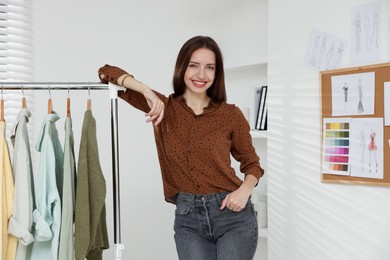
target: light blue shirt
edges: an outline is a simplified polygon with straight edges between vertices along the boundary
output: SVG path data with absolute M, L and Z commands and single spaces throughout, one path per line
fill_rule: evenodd
M 58 256 L 59 236 L 61 220 L 61 207 L 60 194 L 57 188 L 58 183 L 62 182 L 62 178 L 58 180 L 62 176 L 63 158 L 63 153 L 55 123 L 60 117 L 54 113 L 46 116 L 37 139 L 36 146 L 36 150 L 40 152 L 40 161 L 36 184 L 36 208 L 33 213 L 33 218 L 35 226 L 34 242 L 31 255 L 31 260 L 57 260 Z
M 62 201 L 61 234 L 60 232 L 59 260 L 74 260 L 74 218 L 73 218 L 75 211 L 75 190 L 76 172 L 76 168 L 74 156 L 74 143 L 72 127 L 72 119 L 69 117 L 67 117 L 65 123 L 65 132 L 64 155 L 64 169 L 63 178 Z
M 13 212 L 9 224 L 8 232 L 17 238 L 19 242 L 17 248 L 16 256 L 15 260 L 23 260 L 27 259 L 27 251 L 28 245 L 34 241 L 31 231 L 33 220 L 34 187 L 31 154 L 27 124 L 31 115 L 30 111 L 26 109 L 22 109 L 19 113 L 15 123 L 10 132 L 10 137 L 14 148 L 13 153 L 13 171 L 15 184 L 14 203 Z

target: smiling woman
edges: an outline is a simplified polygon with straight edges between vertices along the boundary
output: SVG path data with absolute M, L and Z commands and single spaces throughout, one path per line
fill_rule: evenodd
M 125 71 L 117 67 L 106 65 L 98 70 L 99 76 L 102 81 L 121 85 L 128 90 L 118 95 L 134 107 L 144 112 L 148 118 L 147 122 L 153 122 L 155 137 L 163 182 L 165 200 L 176 205 L 174 226 L 176 247 L 179 259 L 188 260 L 206 259 L 211 260 L 252 260 L 256 251 L 258 236 L 257 221 L 253 205 L 250 199 L 253 189 L 264 172 L 259 163 L 259 158 L 253 146 L 248 123 L 240 109 L 234 105 L 226 103 L 226 95 L 222 54 L 217 44 L 212 38 L 205 36 L 195 36 L 184 43 L 178 55 L 173 78 L 174 93 L 167 97 L 137 80 Z M 240 163 L 240 169 L 244 174 L 244 181 L 239 178 L 231 164 L 231 155 Z M 198 225 L 200 219 L 202 224 Z

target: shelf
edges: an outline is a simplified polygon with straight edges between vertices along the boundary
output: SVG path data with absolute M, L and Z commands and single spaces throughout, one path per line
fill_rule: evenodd
M 261 62 L 257 62 L 249 63 L 234 65 L 229 65 L 225 66 L 225 71 L 230 72 L 234 71 L 247 70 L 252 68 L 256 68 L 265 69 L 267 68 L 267 62 L 263 61 Z
M 268 237 L 268 228 L 266 227 L 262 228 L 259 228 L 258 233 L 259 231 L 259 237 L 266 238 Z
M 267 137 L 267 131 L 263 130 L 262 131 L 258 130 L 251 130 L 250 133 L 253 139 L 254 138 L 262 138 L 266 139 Z

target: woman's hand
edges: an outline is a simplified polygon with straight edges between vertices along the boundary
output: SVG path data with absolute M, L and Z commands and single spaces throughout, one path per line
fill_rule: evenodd
M 221 206 L 220 209 L 222 210 L 226 207 L 231 210 L 237 212 L 238 212 L 245 208 L 246 205 L 251 194 L 250 190 L 245 189 L 241 186 L 240 188 L 227 195 L 223 201 Z
M 147 113 L 144 115 L 150 117 L 145 121 L 148 122 L 153 122 L 156 127 L 162 120 L 164 116 L 164 110 L 165 106 L 163 102 L 161 100 L 150 88 L 146 87 L 144 88 L 143 94 L 151 110 Z
M 226 207 L 233 211 L 239 212 L 240 211 L 245 208 L 253 189 L 257 183 L 258 181 L 256 177 L 248 174 L 245 178 L 245 179 L 239 188 L 226 196 L 222 203 L 221 207 L 219 208 L 222 210 Z
M 255 187 L 258 181 L 256 177 L 252 175 L 248 174 L 249 175 L 246 175 L 244 180 L 239 188 L 231 193 L 227 195 L 223 201 L 220 209 L 222 210 L 226 207 L 231 210 L 236 211 L 241 211 L 245 207 L 248 202 L 250 196 L 251 196 L 253 188 Z

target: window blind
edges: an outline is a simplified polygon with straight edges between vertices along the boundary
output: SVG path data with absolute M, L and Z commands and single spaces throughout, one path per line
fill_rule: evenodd
M 18 82 L 30 81 L 32 80 L 32 43 L 31 16 L 31 3 L 27 0 L 0 0 L 0 81 L 5 82 L 9 81 Z M 27 91 L 17 90 L 2 90 L 2 97 L 4 101 L 4 114 L 7 125 L 7 135 L 9 134 L 9 130 L 13 125 L 20 110 L 23 94 L 27 99 L 27 106 L 32 99 L 32 93 Z M 0 86 L 1 88 L 5 86 Z

